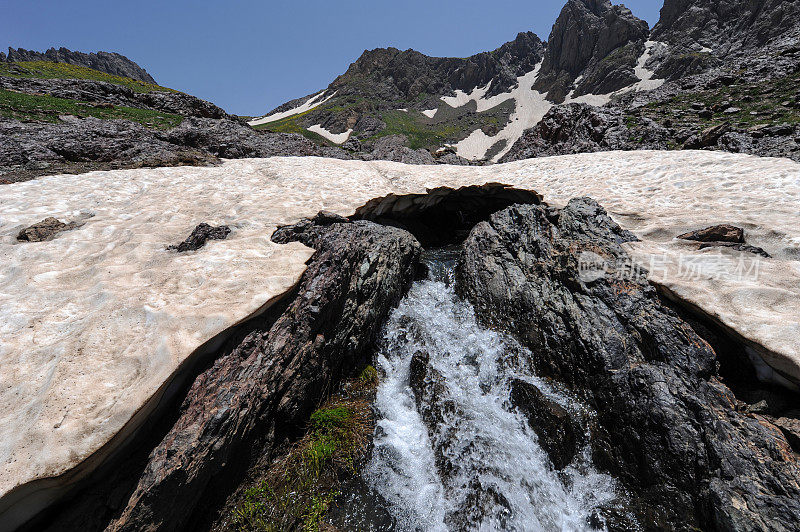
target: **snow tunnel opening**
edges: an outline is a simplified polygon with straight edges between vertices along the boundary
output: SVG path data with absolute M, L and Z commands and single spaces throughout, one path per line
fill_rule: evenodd
M 465 240 L 472 228 L 481 221 L 488 220 L 491 215 L 514 204 L 542 204 L 542 197 L 536 192 L 498 183 L 488 183 L 458 188 L 442 187 L 430 189 L 424 194 L 389 195 L 371 200 L 357 210 L 350 218 L 354 220 L 366 220 L 403 229 L 413 234 L 424 248 L 438 248 L 458 244 Z

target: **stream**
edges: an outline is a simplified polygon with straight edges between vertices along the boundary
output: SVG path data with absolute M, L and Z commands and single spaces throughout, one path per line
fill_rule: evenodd
M 597 510 L 620 499 L 614 478 L 596 471 L 590 461 L 588 448 L 578 453 L 572 464 L 556 472 L 525 417 L 511 405 L 509 398 L 512 377 L 533 383 L 549 397 L 571 411 L 581 411 L 584 407 L 535 376 L 529 368 L 530 353 L 511 338 L 478 325 L 472 306 L 458 297 L 453 286 L 457 251 L 441 250 L 427 253 L 428 278 L 415 283 L 388 320 L 376 363 L 381 377 L 375 404 L 377 414 L 373 456 L 363 475 L 368 485 L 385 499 L 398 531 L 493 530 L 592 530 L 605 528 Z M 427 354 L 428 377 L 436 379 L 432 403 L 419 401 L 411 387 L 412 359 L 418 353 Z

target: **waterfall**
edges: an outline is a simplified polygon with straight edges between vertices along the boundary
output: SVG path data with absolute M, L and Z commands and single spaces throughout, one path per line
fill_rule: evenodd
M 509 337 L 478 325 L 472 306 L 457 297 L 453 287 L 454 253 L 445 251 L 430 258 L 428 279 L 416 282 L 389 319 L 376 361 L 381 377 L 376 399 L 377 420 L 373 456 L 363 475 L 370 486 L 386 500 L 399 530 L 441 531 L 448 530 L 589 530 L 599 527 L 591 518 L 599 506 L 611 504 L 618 498 L 618 489 L 612 477 L 597 472 L 591 465 L 587 448 L 563 471 L 554 471 L 527 420 L 509 404 L 510 384 L 512 377 L 532 382 L 548 396 L 574 412 L 581 408 L 573 399 L 547 385 L 527 368 L 530 353 Z M 410 382 L 413 356 L 425 352 L 429 370 L 438 379 L 434 404 L 417 404 Z M 424 409 L 443 405 L 433 424 L 423 416 Z

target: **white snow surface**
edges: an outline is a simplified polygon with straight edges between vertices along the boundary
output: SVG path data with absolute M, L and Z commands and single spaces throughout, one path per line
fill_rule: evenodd
M 426 110 L 421 111 L 423 115 L 424 115 L 429 118 L 434 118 L 438 111 L 438 107 L 434 109 Z
M 436 186 L 458 187 L 495 181 L 535 190 L 555 206 L 586 194 L 598 200 L 620 224 L 636 233 L 643 242 L 628 246 L 639 264 L 656 264 L 650 279 L 740 335 L 771 367 L 800 382 L 800 165 L 789 160 L 706 151 L 638 151 L 597 153 L 535 159 L 487 167 L 418 166 L 382 161 L 345 161 L 312 157 L 234 160 L 218 166 L 122 170 L 49 177 L 0 187 L 0 364 L 0 463 L 0 496 L 33 480 L 64 475 L 94 453 L 103 454 L 114 435 L 128 433 L 147 420 L 145 414 L 176 372 L 206 342 L 257 311 L 296 284 L 312 251 L 299 244 L 279 246 L 268 240 L 275 227 L 326 210 L 348 215 L 371 199 L 389 194 L 421 193 Z M 745 228 L 748 243 L 765 248 L 775 258 L 763 259 L 726 249 L 697 251 L 697 244 L 674 240 L 677 234 L 719 223 L 731 223 Z M 15 238 L 19 230 L 48 216 L 66 220 L 85 218 L 85 225 L 42 243 L 18 243 Z M 228 224 L 234 230 L 225 241 L 213 241 L 198 251 L 181 254 L 165 250 L 166 245 L 180 242 L 199 223 Z M 66 485 L 81 477 L 75 473 L 58 480 Z M 686 262 L 701 265 L 687 273 Z M 743 261 L 745 270 L 731 271 Z
M 336 134 L 329 131 L 323 127 L 319 124 L 317 124 L 307 128 L 307 130 L 318 134 L 322 136 L 328 140 L 336 144 L 341 144 L 347 141 L 352 133 L 353 132 L 352 128 L 344 132 Z
M 295 108 L 285 111 L 274 113 L 248 122 L 248 125 L 255 126 L 280 120 L 284 118 L 305 112 L 315 108 L 331 99 L 336 93 L 335 91 L 328 96 L 323 98 L 326 91 L 323 91 L 311 97 L 302 104 Z

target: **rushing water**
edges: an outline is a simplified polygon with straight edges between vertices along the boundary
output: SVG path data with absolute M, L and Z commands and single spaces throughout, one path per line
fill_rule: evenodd
M 585 450 L 565 471 L 554 471 L 525 418 L 509 404 L 510 378 L 521 378 L 534 383 L 551 397 L 574 411 L 580 407 L 568 397 L 553 390 L 526 369 L 526 351 L 508 337 L 477 325 L 472 306 L 456 297 L 453 286 L 453 255 L 439 254 L 429 262 L 429 279 L 416 282 L 389 319 L 377 361 L 381 375 L 376 401 L 378 415 L 373 457 L 365 473 L 366 481 L 387 500 L 400 530 L 440 531 L 457 529 L 492 530 L 586 530 L 595 508 L 616 499 L 614 479 L 593 470 Z M 424 350 L 429 356 L 429 366 L 440 375 L 443 386 L 436 397 L 449 406 L 441 422 L 428 427 L 418 409 L 409 381 L 412 356 Z

